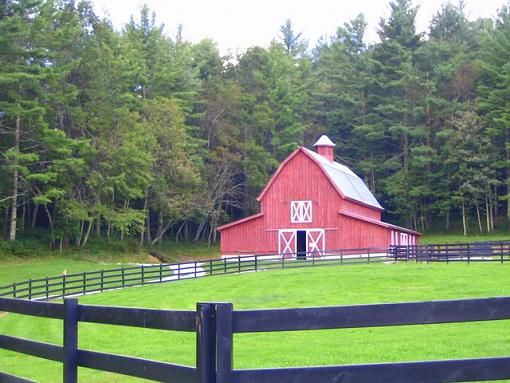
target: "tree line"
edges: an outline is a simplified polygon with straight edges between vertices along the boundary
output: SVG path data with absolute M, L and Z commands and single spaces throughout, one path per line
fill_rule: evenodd
M 336 33 L 310 46 L 287 19 L 268 48 L 254 46 L 235 56 L 222 56 L 213 41 L 206 39 L 194 44 L 183 39 L 181 27 L 175 36 L 168 36 L 146 5 L 118 32 L 109 19 L 96 16 L 90 1 L 56 0 L 5 0 L 0 2 L 0 237 L 13 241 L 22 233 L 41 232 L 49 237 L 52 246 L 84 247 L 92 236 L 140 239 L 140 244 L 154 245 L 166 238 L 216 241 L 216 226 L 257 211 L 256 197 L 281 161 L 299 145 L 310 145 L 319 134 L 328 134 L 336 143 L 336 158 L 360 174 L 385 208 L 388 220 L 422 231 L 434 228 L 487 232 L 509 225 L 510 209 L 510 7 L 502 6 L 496 19 L 467 20 L 463 3 L 443 5 L 432 18 L 427 33 L 417 33 L 415 23 L 418 8 L 409 0 L 391 0 L 389 16 L 380 20 L 377 43 L 365 44 L 366 22 L 362 14 L 337 29 Z

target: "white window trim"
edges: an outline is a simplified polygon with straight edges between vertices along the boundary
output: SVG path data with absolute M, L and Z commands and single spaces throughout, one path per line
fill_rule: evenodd
M 290 217 L 291 223 L 312 223 L 312 212 L 313 212 L 312 208 L 313 206 L 312 201 L 291 201 L 290 206 Z

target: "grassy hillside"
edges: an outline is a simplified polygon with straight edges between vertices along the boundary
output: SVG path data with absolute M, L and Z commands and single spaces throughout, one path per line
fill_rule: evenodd
M 13 245 L 17 248 L 15 253 L 5 251 L 5 243 L 3 254 L 0 247 L 0 285 L 40 277 L 61 275 L 65 269 L 68 274 L 73 273 L 118 267 L 119 264 L 150 263 L 159 262 L 158 258 L 163 259 L 167 262 L 183 262 L 193 259 L 209 259 L 219 257 L 219 249 L 217 245 L 209 246 L 204 242 L 192 243 L 177 243 L 170 241 L 164 242 L 162 246 L 151 248 L 139 248 L 132 242 L 121 243 L 117 241 L 92 242 L 91 246 L 79 251 L 68 249 L 62 252 L 49 250 L 46 246 L 36 242 L 28 241 L 21 244 Z
M 86 271 L 93 271 L 102 269 L 115 268 L 120 264 L 141 263 L 147 263 L 156 261 L 145 254 L 135 254 L 131 256 L 112 256 L 104 258 L 96 259 L 88 257 L 50 256 L 44 257 L 36 257 L 28 259 L 11 259 L 3 261 L 0 268 L 0 285 L 21 281 L 49 276 L 57 276 L 62 274 L 65 270 L 67 274 L 78 273 Z
M 121 290 L 79 298 L 82 303 L 160 308 L 193 309 L 197 301 L 231 301 L 237 309 L 331 305 L 428 300 L 510 295 L 509 266 L 496 264 L 408 264 L 381 264 L 283 270 L 213 277 Z M 507 355 L 510 344 L 510 321 L 497 321 L 466 324 L 439 325 L 275 333 L 271 334 L 242 334 L 235 337 L 235 368 L 362 363 Z M 195 341 L 193 334 L 189 334 L 89 324 L 80 324 L 80 347 L 84 348 L 193 365 Z M 0 327 L 3 333 L 57 343 L 62 341 L 60 321 L 25 317 L 9 314 L 0 319 Z M 0 371 L 7 371 L 45 382 L 55 382 L 60 376 L 61 370 L 58 364 L 8 352 L 0 352 Z M 90 382 L 128 382 L 136 380 L 81 368 L 80 380 Z
M 486 233 L 479 235 L 471 234 L 467 236 L 460 234 L 447 234 L 443 233 L 425 234 L 421 237 L 420 244 L 442 244 L 449 243 L 447 244 L 479 242 L 488 241 L 510 241 L 510 232 L 497 232 L 495 233 Z

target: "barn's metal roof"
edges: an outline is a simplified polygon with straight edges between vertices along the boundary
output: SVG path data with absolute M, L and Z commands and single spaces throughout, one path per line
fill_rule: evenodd
M 322 168 L 337 187 L 346 197 L 380 209 L 383 209 L 361 178 L 346 166 L 336 162 L 330 161 L 323 156 L 313 151 L 306 148 L 303 148 L 306 152 L 318 162 L 319 162 Z

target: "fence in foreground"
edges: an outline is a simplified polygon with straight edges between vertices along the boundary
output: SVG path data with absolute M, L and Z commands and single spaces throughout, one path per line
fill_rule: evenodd
M 283 257 L 277 254 L 251 255 L 238 256 L 187 263 L 143 265 L 87 272 L 28 280 L 0 286 L 0 297 L 8 297 L 32 300 L 44 300 L 57 299 L 141 285 L 170 282 L 183 279 L 235 273 L 264 271 L 274 269 L 344 265 L 365 263 L 413 261 L 420 262 L 497 262 L 502 263 L 510 261 L 510 241 L 447 245 L 397 246 L 374 248 L 327 250 L 326 252 L 287 254 Z
M 494 298 L 367 305 L 261 310 L 234 310 L 231 303 L 198 303 L 195 311 L 159 310 L 80 305 L 76 299 L 65 299 L 63 303 L 38 302 L 8 298 L 0 298 L 0 311 L 63 320 L 63 345 L 49 344 L 0 334 L 0 348 L 63 363 L 63 383 L 76 383 L 78 367 L 84 367 L 157 381 L 188 383 L 271 383 L 275 382 L 314 383 L 334 382 L 349 383 L 373 382 L 416 383 L 458 382 L 510 379 L 510 356 L 483 358 L 370 364 L 262 369 L 233 369 L 233 334 L 245 333 L 336 329 L 488 321 L 510 319 L 510 297 Z M 196 366 L 189 366 L 80 349 L 78 343 L 78 322 L 85 322 L 189 332 L 196 332 Z M 0 372 L 0 382 L 29 382 L 28 380 Z

